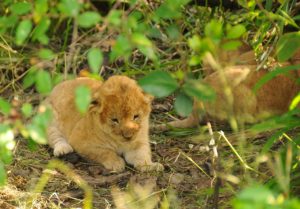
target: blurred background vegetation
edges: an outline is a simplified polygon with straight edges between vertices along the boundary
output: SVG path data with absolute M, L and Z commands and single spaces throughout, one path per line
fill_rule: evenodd
M 79 74 L 101 80 L 116 74 L 123 74 L 137 79 L 146 92 L 151 93 L 162 101 L 169 95 L 175 102 L 174 107 L 175 111 L 171 110 L 168 115 L 187 116 L 192 112 L 193 98 L 202 101 L 214 99 L 214 92 L 200 81 L 204 73 L 202 66 L 203 58 L 206 53 L 211 53 L 217 61 L 221 51 L 235 50 L 245 43 L 249 44 L 255 53 L 259 67 L 270 66 L 274 60 L 283 61 L 288 60 L 300 47 L 300 4 L 295 0 L 239 0 L 235 1 L 167 0 L 163 1 L 131 0 L 100 1 L 94 0 L 23 0 L 3 0 L 0 4 L 0 177 L 0 186 L 6 185 L 7 175 L 6 166 L 13 162 L 18 137 L 25 141 L 29 149 L 34 149 L 38 144 L 47 144 L 45 132 L 48 123 L 52 113 L 41 104 L 54 85 L 64 80 L 74 78 Z M 241 155 L 251 166 L 252 170 L 236 160 L 236 169 L 229 175 L 226 170 L 212 176 L 217 179 L 212 185 L 216 185 L 212 195 L 218 195 L 219 178 L 226 182 L 221 187 L 231 192 L 233 199 L 227 199 L 223 207 L 243 209 L 253 208 L 300 208 L 299 147 L 299 111 L 296 107 L 300 99 L 299 95 L 295 98 L 290 112 L 282 116 L 270 119 L 252 127 L 257 133 L 274 129 L 272 133 L 260 141 L 259 148 L 252 149 L 251 141 L 236 144 L 235 148 L 222 153 L 226 157 L 235 157 Z M 89 92 L 84 89 L 76 89 L 77 105 L 80 111 L 84 112 L 89 104 Z M 174 193 L 152 201 L 151 208 L 177 208 L 171 204 Z M 137 187 L 133 187 L 135 192 L 131 192 L 128 199 L 148 199 L 147 192 L 141 194 Z M 234 172 L 243 174 L 238 183 L 234 181 Z M 63 173 L 66 168 L 58 163 L 58 167 L 51 164 L 49 169 L 59 168 Z M 126 205 L 127 199 L 115 201 L 116 206 Z M 190 134 L 190 130 L 172 133 L 173 135 Z M 136 203 L 122 208 L 133 208 L 138 207 Z M 226 160 L 222 160 L 221 167 L 227 167 Z M 218 204 L 201 206 L 218 208 Z M 300 69 L 300 66 L 294 66 L 290 69 Z M 85 204 L 85 208 L 90 208 L 91 204 Z M 115 188 L 114 198 L 119 191 Z M 261 165 L 266 168 L 259 171 Z M 70 179 L 77 178 L 72 174 Z

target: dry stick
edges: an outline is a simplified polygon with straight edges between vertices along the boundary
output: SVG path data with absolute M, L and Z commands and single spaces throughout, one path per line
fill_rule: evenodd
M 26 71 L 19 76 L 15 79 L 14 80 L 14 81 L 9 83 L 4 87 L 1 89 L 0 88 L 0 93 L 4 92 L 4 91 L 16 82 L 25 76 L 28 72 L 28 70 Z
M 212 208 L 214 209 L 218 209 L 219 196 L 219 192 L 221 184 L 221 180 L 219 176 L 218 177 L 218 172 L 220 168 L 220 164 L 218 156 L 219 156 L 217 148 L 217 143 L 215 139 L 214 139 L 212 127 L 210 122 L 208 122 L 207 125 L 209 132 L 209 134 L 211 138 L 209 142 L 209 147 L 211 147 L 212 153 L 212 163 L 213 175 L 214 177 L 212 181 L 216 180 L 214 187 L 213 199 L 213 203 Z
M 69 52 L 66 58 L 66 62 L 64 72 L 64 74 L 67 74 L 69 71 L 71 67 L 71 65 L 74 55 L 76 51 L 76 40 L 78 36 L 78 25 L 76 20 L 74 20 L 73 26 L 72 39 L 72 43 L 71 43 Z M 75 70 L 74 68 L 73 70 Z
M 211 176 L 208 175 L 204 170 L 204 169 L 199 166 L 193 159 L 183 152 L 179 152 L 184 156 L 191 162 L 203 173 L 209 178 L 211 179 Z
M 239 154 L 237 151 L 229 141 L 225 135 L 223 131 L 219 131 L 218 133 L 219 133 L 229 146 L 233 152 L 237 157 L 243 165 L 245 168 L 250 170 L 255 171 L 254 169 L 247 164 Z
M 92 207 L 92 201 L 93 197 L 92 188 L 78 175 L 75 172 L 62 162 L 58 160 L 51 160 L 48 164 L 46 169 L 43 173 L 35 187 L 33 192 L 35 193 L 26 203 L 27 207 L 25 208 L 30 208 L 34 200 L 44 189 L 46 185 L 49 181 L 50 179 L 53 174 L 52 170 L 57 169 L 63 173 L 68 177 L 74 181 L 77 185 L 83 189 L 85 194 L 83 202 L 83 208 L 86 209 L 91 209 Z

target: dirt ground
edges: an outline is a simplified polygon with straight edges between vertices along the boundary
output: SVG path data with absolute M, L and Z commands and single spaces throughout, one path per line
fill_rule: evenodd
M 195 135 L 182 136 L 174 134 L 165 135 L 152 133 L 150 138 L 153 155 L 153 160 L 162 163 L 166 169 L 160 173 L 139 173 L 128 165 L 124 172 L 118 174 L 109 172 L 99 165 L 88 161 L 75 154 L 70 154 L 60 159 L 78 175 L 88 183 L 93 188 L 93 208 L 115 208 L 116 204 L 120 208 L 168 208 L 166 207 L 183 209 L 202 208 L 212 208 L 216 203 L 223 208 L 230 208 L 230 199 L 234 196 L 236 185 L 232 184 L 222 184 L 217 200 L 215 197 L 216 191 L 215 187 L 217 180 L 213 178 L 212 161 L 212 153 L 205 150 L 211 137 L 207 134 L 201 134 L 202 140 L 195 141 Z M 69 176 L 59 171 L 45 169 L 50 160 L 54 159 L 51 149 L 46 145 L 33 146 L 25 140 L 20 138 L 14 151 L 14 162 L 7 167 L 8 175 L 8 184 L 0 192 L 0 209 L 25 208 L 30 199 L 34 208 L 82 208 L 85 193 Z M 49 173 L 51 177 L 42 193 L 32 199 L 32 192 L 45 171 Z M 242 176 L 241 167 L 235 156 L 228 152 L 226 162 L 229 169 L 238 176 Z M 152 121 L 164 119 L 169 120 L 165 113 L 160 109 L 170 105 L 166 104 L 155 104 Z M 218 151 L 224 152 L 229 150 L 228 146 L 220 146 Z M 269 134 L 255 137 L 261 141 Z M 132 202 L 131 206 L 124 206 L 127 202 Z M 219 126 L 224 130 L 229 127 Z
M 82 158 L 74 152 L 59 159 L 77 175 L 74 182 L 72 178 L 72 174 L 64 173 L 59 170 L 50 170 L 46 168 L 49 162 L 54 158 L 51 148 L 46 145 L 33 145 L 22 138 L 18 138 L 14 153 L 14 162 L 6 167 L 8 174 L 8 184 L 0 190 L 0 209 L 25 208 L 82 208 L 85 195 L 76 178 L 81 178 L 93 189 L 93 198 L 92 202 L 93 208 L 124 208 L 128 209 L 141 208 L 149 209 L 158 208 L 176 208 L 180 209 L 213 208 L 217 205 L 222 208 L 230 208 L 230 200 L 239 188 L 238 184 L 228 181 L 220 183 L 217 179 L 213 178 L 216 167 L 212 152 L 208 151 L 211 137 L 205 131 L 183 130 L 166 134 L 158 133 L 150 133 L 153 160 L 162 163 L 166 169 L 159 173 L 140 173 L 128 165 L 123 173 L 110 173 L 101 166 Z M 242 182 L 244 178 L 244 170 L 237 158 L 226 143 L 221 143 L 218 148 L 218 152 L 222 155 L 222 173 L 232 174 Z M 166 121 L 171 119 L 168 113 L 172 107 L 172 97 L 161 101 L 154 102 L 151 122 Z M 257 135 L 248 142 L 254 146 L 249 149 L 249 153 L 245 152 L 243 154 L 248 162 L 257 154 L 256 147 L 261 148 L 261 145 L 272 132 Z M 33 196 L 37 184 L 44 173 L 48 173 L 51 177 L 42 190 L 41 195 Z M 226 124 L 219 124 L 215 130 L 224 130 L 233 144 L 237 146 L 236 136 L 231 134 Z M 273 175 L 263 166 L 258 168 L 267 174 L 265 180 Z
M 172 188 L 176 192 L 178 208 L 199 208 L 207 202 L 207 190 L 211 187 L 212 179 L 206 176 L 184 156 L 179 153 L 184 152 L 202 166 L 206 160 L 208 155 L 190 147 L 193 146 L 183 139 L 169 137 L 164 139 L 160 136 L 155 135 L 151 138 L 154 140 L 158 138 L 160 140 L 152 143 L 153 157 L 154 161 L 161 162 L 165 167 L 165 171 L 161 173 L 140 173 L 136 171 L 131 167 L 127 167 L 125 172 L 118 174 L 113 174 L 106 171 L 100 166 L 92 162 L 89 162 L 75 154 L 68 155 L 61 159 L 64 162 L 91 185 L 93 189 L 94 198 L 93 203 L 94 208 L 110 208 L 113 204 L 110 188 L 116 186 L 125 189 L 129 182 L 136 182 L 143 185 L 148 181 L 155 182 L 156 185 L 149 195 L 155 193 L 162 197 Z M 34 150 L 30 151 L 24 141 L 20 139 L 17 144 L 15 152 L 15 159 L 13 163 L 7 167 L 8 173 L 8 184 L 3 191 L 0 192 L 0 208 L 16 208 L 13 206 L 21 206 L 29 196 L 28 192 L 32 191 L 48 162 L 53 158 L 51 150 L 48 146 L 39 146 Z M 58 205 L 62 208 L 81 207 L 82 204 L 83 192 L 77 185 L 60 172 L 53 172 L 53 176 L 47 185 L 42 195 L 37 201 L 39 202 L 37 208 L 51 208 L 52 203 Z M 199 196 L 202 190 L 206 192 Z

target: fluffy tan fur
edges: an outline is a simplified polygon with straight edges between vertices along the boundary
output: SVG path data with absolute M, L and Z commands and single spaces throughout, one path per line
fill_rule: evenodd
M 48 138 L 50 146 L 54 149 L 54 155 L 59 156 L 73 151 L 73 149 L 81 155 L 86 157 L 101 164 L 106 168 L 118 172 L 124 170 L 125 166 L 125 162 L 121 156 L 124 156 L 126 162 L 132 165 L 139 170 L 143 171 L 148 170 L 163 170 L 162 164 L 152 162 L 148 136 L 148 121 L 151 108 L 152 97 L 144 93 L 136 83 L 135 81 L 125 76 L 113 76 L 103 83 L 89 78 L 80 78 L 63 82 L 55 87 L 48 99 L 54 114 L 54 119 L 48 129 Z M 74 94 L 76 87 L 84 85 L 91 89 L 92 95 L 92 102 L 87 113 L 83 115 L 78 112 L 74 100 Z
M 281 74 L 264 84 L 256 93 L 252 90 L 258 80 L 270 71 L 263 69 L 256 71 L 257 65 L 250 65 L 254 62 L 252 61 L 245 65 L 237 65 L 225 68 L 222 72 L 218 71 L 210 74 L 204 78 L 204 82 L 212 86 L 216 93 L 216 99 L 212 102 L 195 102 L 192 114 L 184 120 L 174 121 L 167 124 L 158 125 L 153 128 L 155 130 L 162 131 L 166 130 L 170 127 L 185 128 L 198 125 L 202 118 L 204 111 L 208 116 L 218 120 L 228 120 L 230 116 L 234 116 L 239 123 L 254 123 L 273 115 L 281 114 L 287 111 L 292 99 L 300 92 L 300 86 L 296 81 L 300 75 L 300 70 L 290 72 L 286 74 Z M 300 52 L 297 52 L 289 62 L 283 65 L 291 65 L 300 64 Z M 251 58 L 254 54 L 250 51 L 238 56 L 241 58 L 250 55 Z M 234 59 L 227 55 L 222 62 L 226 62 L 226 59 Z M 231 92 L 231 95 L 226 95 L 226 93 Z

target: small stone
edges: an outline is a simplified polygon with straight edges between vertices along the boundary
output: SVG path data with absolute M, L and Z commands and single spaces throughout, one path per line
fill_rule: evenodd
M 173 173 L 175 174 L 171 175 L 170 179 L 170 183 L 174 185 L 178 185 L 179 184 L 183 181 L 185 176 L 183 174 L 179 173 Z

